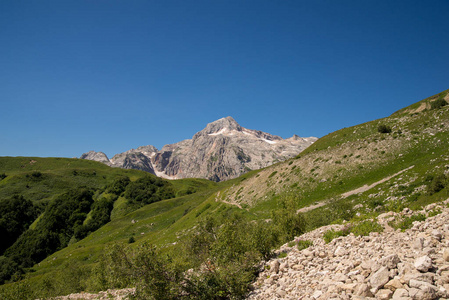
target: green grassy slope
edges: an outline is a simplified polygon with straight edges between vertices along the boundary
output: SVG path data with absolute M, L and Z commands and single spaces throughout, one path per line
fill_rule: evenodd
M 216 201 L 216 193 L 227 186 L 240 182 L 244 178 L 239 178 L 218 184 L 210 181 L 194 179 L 185 179 L 173 181 L 174 186 L 181 190 L 192 186 L 204 188 L 195 193 L 153 203 L 113 220 L 84 239 L 65 248 L 53 254 L 36 266 L 34 275 L 38 277 L 44 276 L 50 276 L 51 272 L 59 270 L 62 264 L 73 263 L 90 264 L 95 263 L 104 248 L 110 243 L 127 243 L 132 236 L 136 242 L 133 247 L 145 242 L 150 242 L 161 247 L 170 247 L 174 244 L 200 220 L 205 216 L 222 213 L 227 210 L 238 210 L 237 206 L 232 206 Z M 247 218 L 251 218 L 249 212 Z
M 363 186 L 372 184 L 407 168 L 415 166 L 402 174 L 401 188 L 395 192 L 382 188 L 381 193 L 367 191 L 368 194 L 380 194 L 369 199 L 373 200 L 390 197 L 394 198 L 401 194 L 403 206 L 411 201 L 424 200 L 425 194 L 410 193 L 403 196 L 405 190 L 424 185 L 429 178 L 447 170 L 449 155 L 447 151 L 449 144 L 449 107 L 445 106 L 439 109 L 427 109 L 417 112 L 416 108 L 430 103 L 439 98 L 448 98 L 447 90 L 395 113 L 388 117 L 334 132 L 320 139 L 295 158 L 262 170 L 247 180 L 220 193 L 223 199 L 243 206 L 266 217 L 274 206 L 276 197 L 287 193 L 294 194 L 301 208 L 318 201 L 342 199 L 341 195 Z M 380 124 L 391 127 L 391 133 L 379 133 L 378 128 Z M 395 177 L 383 185 L 393 184 Z M 375 189 L 379 191 L 379 186 Z
M 0 157 L 0 209 L 4 215 L 0 216 L 0 230 L 3 240 L 0 256 L 2 263 L 0 267 L 0 279 L 7 280 L 12 273 L 25 271 L 32 261 L 45 256 L 67 245 L 71 245 L 91 231 L 96 229 L 111 220 L 121 219 L 124 215 L 131 213 L 143 205 L 139 200 L 131 199 L 130 195 L 150 196 L 165 186 L 166 191 L 161 196 L 145 200 L 150 202 L 163 197 L 186 196 L 173 201 L 154 205 L 154 212 L 145 213 L 145 218 L 151 219 L 153 215 L 161 215 L 166 211 L 181 205 L 189 195 L 215 187 L 215 183 L 200 179 L 187 179 L 174 182 L 157 179 L 152 190 L 144 193 L 129 192 L 130 183 L 120 195 L 111 192 L 111 187 L 117 179 L 125 177 L 134 182 L 148 178 L 157 178 L 147 173 L 136 170 L 127 170 L 109 167 L 101 163 L 85 160 L 61 158 L 15 157 Z M 74 257 L 82 257 L 83 251 L 87 251 L 90 257 L 98 255 L 91 249 L 102 248 L 97 246 L 112 240 L 116 241 L 136 234 L 135 228 L 127 228 L 121 220 L 114 225 L 106 224 L 106 228 L 97 235 L 101 236 L 101 232 L 108 232 L 108 237 L 100 239 L 90 235 L 85 239 L 88 245 L 95 244 L 86 248 L 84 244 L 75 246 L 81 249 L 81 254 Z M 155 228 L 164 227 L 164 223 L 173 221 L 168 217 Z M 62 214 L 64 219 L 59 220 L 52 219 Z M 86 190 L 85 195 L 72 192 Z M 27 210 L 21 214 L 14 209 Z M 115 228 L 120 228 L 119 232 L 111 233 Z M 30 238 L 36 238 L 35 242 L 30 242 Z M 140 219 L 138 212 L 134 218 Z M 83 204 L 76 201 L 85 201 Z
M 85 187 L 94 189 L 98 189 L 112 182 L 117 175 L 125 175 L 134 180 L 141 177 L 146 174 L 135 170 L 127 170 L 111 168 L 101 163 L 86 160 L 62 158 L 19 157 L 0 157 L 0 174 L 3 173 L 8 176 L 0 181 L 0 197 L 4 198 L 19 194 L 32 201 L 43 202 L 50 200 L 54 196 L 62 193 L 71 187 L 76 188 Z

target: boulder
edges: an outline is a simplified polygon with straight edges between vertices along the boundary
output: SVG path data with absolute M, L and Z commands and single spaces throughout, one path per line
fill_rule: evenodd
M 398 255 L 396 254 L 392 254 L 381 259 L 379 263 L 381 263 L 379 264 L 386 267 L 389 269 L 395 269 L 400 261 L 400 259 Z
M 426 255 L 424 256 L 422 256 L 416 259 L 414 265 L 417 270 L 421 272 L 426 272 L 430 269 L 432 268 L 432 261 L 430 257 Z
M 384 267 L 381 267 L 378 271 L 373 274 L 369 281 L 371 285 L 371 287 L 377 291 L 377 290 L 382 288 L 385 284 L 389 282 L 389 272 L 388 268 Z

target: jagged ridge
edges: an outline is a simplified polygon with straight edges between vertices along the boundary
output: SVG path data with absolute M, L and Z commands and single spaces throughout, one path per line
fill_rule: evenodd
M 143 170 L 161 177 L 172 179 L 185 178 L 203 178 L 215 181 L 221 181 L 237 177 L 251 170 L 259 169 L 280 161 L 293 157 L 313 143 L 317 138 L 302 138 L 296 135 L 288 139 L 260 131 L 247 129 L 241 126 L 231 117 L 226 117 L 210 123 L 202 130 L 194 135 L 192 139 L 185 140 L 174 144 L 165 145 L 160 151 L 152 145 L 144 146 L 117 154 L 109 160 L 103 152 L 91 151 L 82 155 L 80 158 L 100 161 L 114 167 Z

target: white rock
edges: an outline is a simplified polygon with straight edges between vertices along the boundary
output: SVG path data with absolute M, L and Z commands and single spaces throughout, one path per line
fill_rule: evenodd
M 400 262 L 400 259 L 398 255 L 396 254 L 392 254 L 381 259 L 380 262 L 381 265 L 387 267 L 388 269 L 392 269 L 396 268 L 398 263 Z
M 392 297 L 393 300 L 401 300 L 410 299 L 408 291 L 406 289 L 400 288 L 401 289 L 396 289 Z
M 270 270 L 273 270 L 271 271 L 277 274 L 279 272 L 279 268 L 280 264 L 278 260 L 274 260 L 271 264 L 270 266 Z
M 335 256 L 342 256 L 347 254 L 347 253 L 346 249 L 340 246 L 338 246 L 334 253 Z
M 422 256 L 416 259 L 414 265 L 417 270 L 421 272 L 427 272 L 431 267 L 432 269 L 432 261 L 430 257 L 426 255 L 427 256 Z
M 381 267 L 378 271 L 374 273 L 370 279 L 370 283 L 373 289 L 377 290 L 383 287 L 389 280 L 389 270 L 385 267 Z
M 387 289 L 382 289 L 378 291 L 375 296 L 376 296 L 376 299 L 386 300 L 390 299 L 393 294 L 393 292 L 391 290 Z

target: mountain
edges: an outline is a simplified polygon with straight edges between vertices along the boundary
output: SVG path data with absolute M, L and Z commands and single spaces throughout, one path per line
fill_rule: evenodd
M 444 91 L 398 111 L 387 117 L 330 133 L 291 159 L 218 183 L 202 179 L 163 180 L 136 170 L 112 168 L 97 162 L 77 159 L 71 160 L 28 158 L 0 158 L 0 203 L 10 203 L 11 212 L 21 208 L 14 194 L 36 201 L 37 212 L 43 212 L 28 229 L 38 229 L 54 223 L 48 220 L 57 203 L 66 210 L 73 206 L 71 217 L 60 217 L 61 222 L 75 220 L 73 231 L 51 228 L 55 235 L 29 234 L 20 240 L 28 241 L 29 250 L 16 253 L 27 255 L 35 239 L 43 242 L 58 238 L 68 245 L 30 268 L 23 267 L 26 279 L 0 286 L 0 299 L 40 299 L 84 291 L 103 291 L 113 288 L 136 287 L 137 297 L 163 299 L 195 298 L 210 299 L 241 299 L 248 295 L 258 273 L 262 276 L 252 287 L 271 294 L 291 271 L 304 271 L 294 282 L 313 293 L 317 281 L 325 283 L 328 290 L 341 291 L 341 275 L 347 276 L 354 282 L 363 275 L 365 287 L 376 289 L 368 276 L 379 269 L 365 264 L 365 258 L 353 262 L 336 253 L 359 254 L 347 250 L 354 242 L 372 255 L 373 265 L 385 259 L 390 245 L 420 247 L 419 256 L 428 255 L 436 265 L 425 274 L 415 270 L 409 254 L 397 252 L 403 267 L 391 270 L 387 276 L 401 276 L 410 271 L 439 285 L 447 274 L 438 267 L 445 256 L 434 239 L 432 215 L 447 216 L 447 201 L 449 194 L 449 93 Z M 190 140 L 182 142 L 184 147 L 211 136 L 223 139 L 229 135 L 249 135 L 230 120 L 221 119 L 220 124 L 212 123 Z M 78 240 L 76 234 L 94 220 L 101 203 L 111 204 L 110 221 Z M 61 191 L 73 186 L 92 188 L 92 201 L 76 206 L 74 196 Z M 138 199 L 145 195 L 152 196 L 151 189 L 170 187 L 175 197 L 147 204 Z M 18 265 L 11 250 L 0 258 L 0 276 Z M 390 228 L 417 231 L 418 236 L 399 237 L 399 242 L 381 239 L 392 237 Z M 310 245 L 309 252 L 302 252 L 314 265 L 301 265 L 302 258 L 291 260 L 291 255 Z M 437 229 L 444 232 L 439 238 L 447 249 L 447 221 L 443 221 Z M 138 151 L 169 158 L 173 157 L 150 147 Z M 304 284 L 297 279 L 312 274 L 325 275 Z M 18 234 L 29 227 L 14 228 L 12 221 L 0 223 Z M 277 139 L 252 131 L 252 138 L 273 141 Z M 411 293 L 420 291 L 410 285 L 401 279 L 401 284 Z M 333 260 L 324 274 L 319 262 Z M 309 235 L 318 227 L 319 244 Z M 1 214 L 10 219 L 22 218 L 22 214 Z M 263 266 L 261 260 L 275 259 L 272 266 Z M 336 246 L 335 252 L 323 244 Z M 385 227 L 388 237 L 379 233 Z M 153 187 L 147 185 L 148 180 L 155 182 Z M 116 158 L 126 159 L 126 153 Z M 344 287 L 355 287 L 353 282 Z M 395 235 L 403 234 L 397 229 Z
M 235 178 L 251 170 L 260 169 L 295 156 L 316 141 L 315 137 L 303 138 L 296 135 L 287 139 L 257 130 L 252 130 L 242 127 L 231 117 L 227 117 L 208 124 L 205 129 L 195 134 L 192 139 L 185 140 L 177 143 L 164 146 L 160 151 L 151 145 L 137 148 L 115 155 L 109 160 L 103 152 L 91 151 L 83 154 L 80 158 L 102 162 L 114 167 L 143 170 L 161 177 L 170 179 L 191 178 L 202 178 L 211 180 L 216 182 Z

